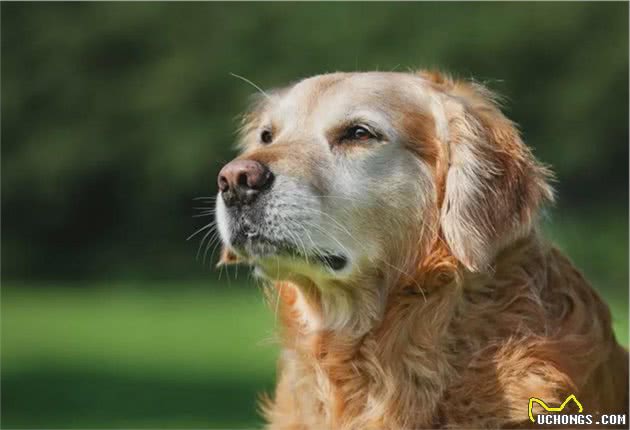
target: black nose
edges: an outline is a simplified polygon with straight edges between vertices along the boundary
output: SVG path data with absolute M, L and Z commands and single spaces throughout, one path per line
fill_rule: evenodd
M 266 166 L 259 162 L 254 160 L 241 160 L 237 159 L 232 161 L 224 166 L 221 170 L 218 176 L 218 186 L 225 204 L 229 207 L 236 205 L 250 204 L 255 200 L 262 190 L 266 189 L 271 183 L 273 179 L 273 174 Z

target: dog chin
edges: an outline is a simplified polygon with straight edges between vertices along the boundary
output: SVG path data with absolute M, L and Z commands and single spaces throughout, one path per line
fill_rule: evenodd
M 256 268 L 256 274 L 265 278 L 277 280 L 290 279 L 296 276 L 305 276 L 309 278 L 338 278 L 346 276 L 351 271 L 351 262 L 349 258 L 343 255 L 332 252 L 318 253 L 300 249 L 284 244 L 266 240 L 262 241 L 248 239 L 241 243 L 232 243 L 232 249 Z
M 309 267 L 323 269 L 327 272 L 334 273 L 344 272 L 350 265 L 349 258 L 343 255 L 331 252 L 321 253 L 311 252 L 281 245 L 266 243 L 251 243 L 246 245 L 244 253 L 256 264 L 263 264 L 267 266 L 271 266 L 282 263 L 285 266 Z
M 312 282 L 316 285 L 324 285 L 333 280 L 342 280 L 347 278 L 351 272 L 351 265 L 347 262 L 343 269 L 337 270 L 333 269 L 325 263 L 311 258 L 305 258 L 281 254 L 279 255 L 269 255 L 259 259 L 252 261 L 255 276 L 274 281 L 294 281 L 300 283 Z

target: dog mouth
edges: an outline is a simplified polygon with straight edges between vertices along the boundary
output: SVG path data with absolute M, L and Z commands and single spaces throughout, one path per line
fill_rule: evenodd
M 276 252 L 269 252 L 262 256 L 262 258 L 269 257 L 281 257 L 289 259 L 297 260 L 311 264 L 317 264 L 325 267 L 335 272 L 343 270 L 348 265 L 348 258 L 344 255 L 328 251 L 312 252 L 305 253 L 294 246 L 286 244 L 278 245 Z
M 339 271 L 344 269 L 348 263 L 347 257 L 337 254 L 329 254 L 325 255 L 321 255 L 316 257 L 324 264 L 334 271 Z
M 343 254 L 328 250 L 321 250 L 313 251 L 296 246 L 295 244 L 284 241 L 280 241 L 264 237 L 258 234 L 249 232 L 237 236 L 232 243 L 232 246 L 236 252 L 251 260 L 259 260 L 276 257 L 302 261 L 308 264 L 316 264 L 325 267 L 334 272 L 342 271 L 349 264 L 349 258 Z
M 327 271 L 338 275 L 350 266 L 351 256 L 344 252 L 339 252 L 336 246 L 325 245 L 316 234 L 309 235 L 308 230 L 297 221 L 286 215 L 279 220 L 265 213 L 264 200 L 255 205 L 233 208 L 225 208 L 219 205 L 217 217 L 220 230 L 223 224 L 223 230 L 221 234 L 225 244 L 244 260 L 255 266 L 261 265 L 270 267 L 278 262 L 285 264 L 294 269 L 302 270 L 304 266 L 319 267 Z M 301 232 L 305 232 L 306 237 L 302 238 Z M 296 225 L 295 229 L 289 228 Z
M 294 247 L 283 247 L 275 256 L 299 260 L 311 264 L 315 263 L 336 272 L 343 270 L 348 265 L 348 258 L 345 256 L 340 254 L 329 252 L 315 252 L 306 254 Z M 273 253 L 267 256 L 274 256 Z

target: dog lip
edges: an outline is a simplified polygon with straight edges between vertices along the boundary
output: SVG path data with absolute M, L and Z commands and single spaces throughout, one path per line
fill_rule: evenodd
M 342 270 L 347 266 L 349 259 L 344 255 L 331 252 L 319 252 L 306 254 L 294 246 L 284 243 L 279 243 L 266 239 L 258 234 L 254 233 L 245 235 L 245 242 L 238 247 L 240 252 L 245 255 L 255 258 L 255 259 L 273 255 L 295 258 L 309 262 L 316 262 L 336 272 Z M 264 251 L 257 249 L 257 245 L 263 247 Z
M 323 263 L 329 267 L 334 271 L 339 271 L 346 267 L 348 260 L 345 256 L 336 254 L 330 254 L 318 256 L 318 259 Z
M 336 272 L 345 268 L 348 263 L 348 258 L 344 255 L 332 253 L 322 253 L 320 252 L 307 255 L 295 249 L 283 247 L 283 253 L 285 253 L 292 257 L 297 257 L 303 260 L 310 261 L 316 261 L 332 270 Z

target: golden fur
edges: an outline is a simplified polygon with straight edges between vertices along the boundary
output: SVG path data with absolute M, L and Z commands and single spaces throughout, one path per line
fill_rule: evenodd
M 448 142 L 438 131 L 437 120 L 429 109 L 417 109 L 398 99 L 387 101 L 400 108 L 394 120 L 408 151 L 430 167 L 433 197 L 423 213 L 423 224 L 398 233 L 379 224 L 390 216 L 385 207 L 379 222 L 370 226 L 375 235 L 390 234 L 382 243 L 393 263 L 365 265 L 349 278 L 329 280 L 323 287 L 313 276 L 288 271 L 273 284 L 279 300 L 282 348 L 275 394 L 264 402 L 263 411 L 271 429 L 382 429 L 535 427 L 526 414 L 529 397 L 539 397 L 550 405 L 558 405 L 571 393 L 584 404 L 584 413 L 627 413 L 628 407 L 628 353 L 615 341 L 609 310 L 570 260 L 543 238 L 535 224 L 541 206 L 553 200 L 549 171 L 536 161 L 515 127 L 499 110 L 495 97 L 479 84 L 456 81 L 436 72 L 421 72 L 412 78 L 421 80 L 432 97 L 439 99 L 447 118 Z M 266 147 L 246 146 L 241 157 L 272 163 L 281 160 L 283 169 L 307 179 L 323 194 L 326 187 L 311 167 L 318 153 L 291 149 L 288 142 Z M 310 93 L 308 104 L 314 104 L 332 86 L 344 84 L 345 75 L 333 75 Z M 244 135 L 257 127 L 258 107 L 247 118 Z M 325 323 L 335 311 L 347 314 L 343 323 Z M 225 261 L 236 255 L 226 250 Z M 364 151 L 360 146 L 345 151 Z

